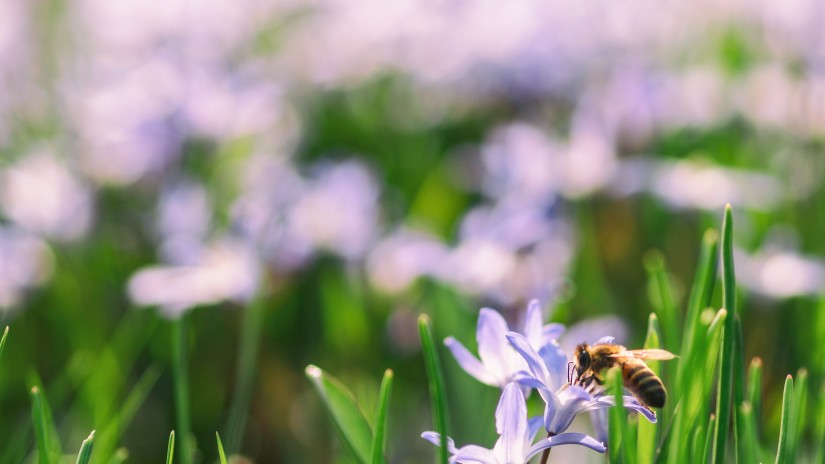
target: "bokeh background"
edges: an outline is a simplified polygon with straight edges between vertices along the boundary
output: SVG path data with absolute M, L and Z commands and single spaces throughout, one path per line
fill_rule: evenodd
M 203 462 L 215 461 L 214 432 L 225 430 L 237 372 L 245 308 L 255 299 L 264 305 L 255 385 L 241 453 L 257 462 L 349 462 L 303 370 L 311 362 L 343 380 L 370 411 L 385 367 L 395 370 L 389 445 L 391 463 L 428 462 L 433 448 L 418 435 L 432 426 L 415 322 L 419 312 L 431 313 L 439 340 L 450 334 L 473 347 L 478 307 L 494 307 L 516 324 L 530 298 L 539 298 L 551 319 L 571 325 L 563 344 L 613 335 L 631 345 L 640 345 L 651 306 L 644 261 L 656 249 L 665 258 L 680 307 L 690 287 L 703 231 L 719 227 L 725 202 L 734 205 L 736 262 L 747 359 L 759 355 L 765 362 L 764 442 L 774 447 L 784 375 L 807 365 L 813 387 L 825 380 L 825 307 L 817 303 L 825 283 L 825 29 L 825 4 L 814 0 L 765 1 L 445 0 L 168 0 L 5 0 L 0 3 L 0 307 L 11 332 L 0 366 L 0 462 L 23 462 L 34 447 L 28 387 L 43 382 L 65 449 L 74 449 L 91 429 L 117 428 L 117 444 L 129 450 L 129 462 L 161 462 L 174 421 L 170 320 L 188 314 L 193 427 Z M 492 445 L 496 390 L 474 383 L 447 354 L 444 358 L 456 442 Z M 145 387 L 128 421 L 118 414 L 138 384 Z

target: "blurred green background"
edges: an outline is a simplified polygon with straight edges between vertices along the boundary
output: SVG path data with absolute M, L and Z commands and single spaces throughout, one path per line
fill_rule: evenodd
M 391 462 L 427 462 L 433 451 L 418 435 L 432 427 L 415 321 L 419 312 L 431 313 L 438 340 L 450 335 L 473 347 L 478 307 L 494 307 L 515 324 L 531 298 L 540 298 L 549 318 L 572 326 L 569 344 L 613 334 L 630 346 L 640 346 L 651 307 L 644 262 L 650 251 L 664 255 L 681 309 L 691 284 L 702 233 L 719 226 L 725 202 L 734 205 L 736 262 L 746 356 L 765 360 L 764 440 L 776 436 L 783 376 L 807 365 L 814 392 L 825 379 L 825 306 L 819 303 L 825 278 L 825 157 L 825 38 L 820 29 L 825 9 L 813 0 L 786 3 L 518 1 L 511 4 L 449 1 L 195 1 L 8 0 L 0 4 L 0 308 L 11 333 L 0 363 L 0 462 L 25 462 L 34 448 L 28 389 L 42 382 L 65 450 L 74 450 L 92 428 L 98 431 L 95 460 L 124 447 L 131 462 L 161 462 L 174 421 L 172 320 L 187 313 L 192 423 L 201 462 L 215 462 L 214 431 L 225 433 L 239 374 L 239 347 L 252 332 L 261 336 L 241 454 L 256 462 L 349 462 L 303 372 L 312 363 L 343 380 L 367 407 L 373 407 L 384 368 L 395 370 L 389 444 Z M 495 430 L 478 411 L 494 409 L 499 393 L 470 379 L 444 352 L 454 434 L 458 443 L 492 443 Z M 242 328 L 252 300 L 263 309 L 251 332 Z

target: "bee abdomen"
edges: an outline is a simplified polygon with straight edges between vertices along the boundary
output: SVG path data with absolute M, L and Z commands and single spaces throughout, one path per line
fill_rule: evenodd
M 666 391 L 662 382 L 650 368 L 642 362 L 624 365 L 623 374 L 624 385 L 640 400 L 648 406 L 658 408 L 664 407 L 666 399 Z

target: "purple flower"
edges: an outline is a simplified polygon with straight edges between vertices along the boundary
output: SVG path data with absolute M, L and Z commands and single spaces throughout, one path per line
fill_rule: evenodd
M 447 444 L 451 457 L 449 463 L 495 464 L 525 464 L 538 453 L 550 447 L 568 444 L 577 444 L 588 447 L 599 452 L 605 452 L 605 446 L 592 437 L 579 433 L 565 433 L 543 439 L 534 444 L 532 442 L 536 433 L 541 425 L 541 418 L 538 417 L 528 420 L 524 395 L 515 383 L 510 383 L 505 386 L 496 411 L 496 429 L 500 436 L 493 448 L 489 449 L 476 445 L 467 445 L 457 449 L 452 439 L 448 438 Z M 440 445 L 440 434 L 433 432 L 424 432 L 421 437 L 436 445 Z
M 445 338 L 445 345 L 449 348 L 459 364 L 465 371 L 483 383 L 493 386 L 503 387 L 511 381 L 517 373 L 526 369 L 527 365 L 523 357 L 519 355 L 507 341 L 506 335 L 510 329 L 503 317 L 494 309 L 482 308 L 478 320 L 477 339 L 479 359 L 472 355 L 462 344 L 452 337 Z M 555 340 L 565 329 L 559 324 L 542 325 L 541 309 L 537 300 L 532 300 L 528 306 L 524 329 L 524 337 L 529 346 L 539 349 Z
M 558 346 L 552 343 L 544 346 L 537 353 L 529 341 L 522 335 L 515 332 L 507 332 L 506 337 L 523 358 L 528 366 L 529 372 L 521 371 L 515 375 L 515 380 L 525 386 L 536 388 L 546 405 L 544 416 L 545 429 L 551 434 L 560 434 L 569 427 L 576 415 L 614 406 L 616 401 L 612 395 L 593 395 L 581 387 L 568 384 L 566 374 L 568 359 Z M 651 422 L 656 422 L 656 416 L 631 396 L 624 396 L 624 407 L 641 413 Z M 604 338 L 597 343 L 609 343 L 612 339 Z

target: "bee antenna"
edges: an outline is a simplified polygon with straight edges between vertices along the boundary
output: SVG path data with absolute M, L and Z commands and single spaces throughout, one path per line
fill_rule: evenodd
M 569 361 L 568 364 L 568 384 L 572 384 L 573 376 L 573 361 Z

